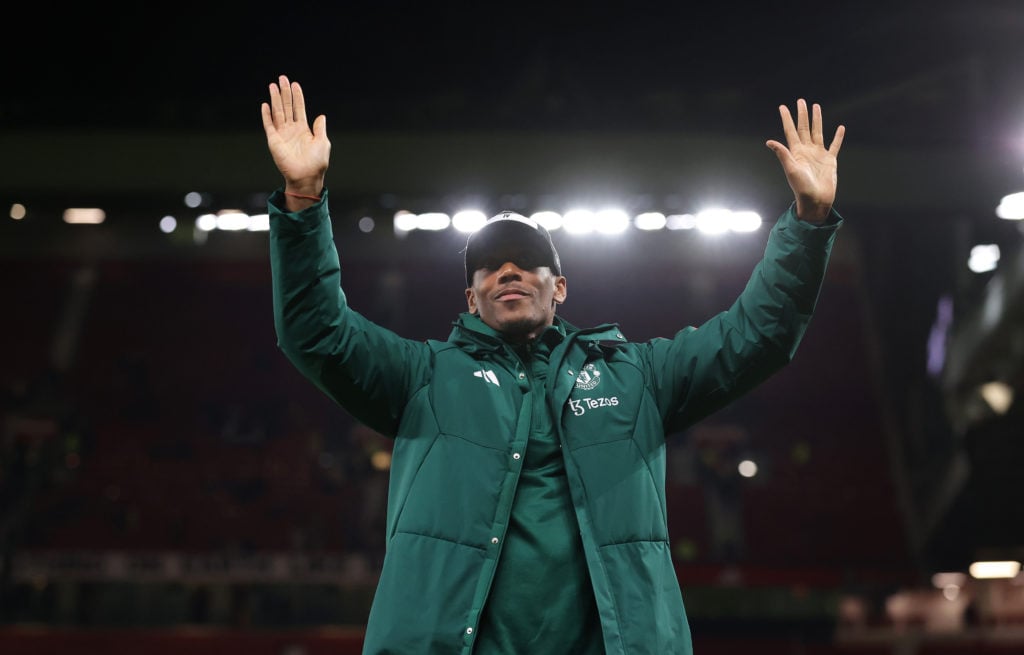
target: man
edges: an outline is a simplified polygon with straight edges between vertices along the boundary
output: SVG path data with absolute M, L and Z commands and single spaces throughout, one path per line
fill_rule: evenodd
M 465 256 L 468 311 L 459 316 L 447 341 L 413 342 L 371 322 L 346 304 L 323 184 L 331 150 L 323 114 L 308 125 L 302 87 L 281 75 L 261 109 L 268 146 L 285 184 L 269 198 L 274 314 L 280 348 L 304 375 L 364 424 L 394 439 L 386 528 L 386 556 L 366 629 L 365 653 L 691 654 L 690 633 L 670 551 L 665 508 L 665 434 L 683 429 L 740 396 L 789 362 L 811 317 L 840 218 L 833 210 L 838 154 L 845 130 L 839 127 L 829 148 L 823 144 L 821 109 L 798 100 L 796 124 L 785 106 L 779 108 L 787 144 L 767 141 L 781 163 L 796 200 L 773 227 L 764 256 L 734 306 L 698 327 L 642 343 L 628 342 L 615 324 L 579 329 L 555 315 L 568 290 L 558 255 L 545 228 L 512 212 L 501 213 L 468 238 Z

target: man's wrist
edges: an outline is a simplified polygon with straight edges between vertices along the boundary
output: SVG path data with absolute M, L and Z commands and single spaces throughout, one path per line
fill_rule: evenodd
M 817 225 L 823 224 L 830 215 L 832 207 L 832 203 L 824 204 L 807 201 L 802 201 L 798 198 L 796 201 L 796 215 L 799 220 Z
M 320 201 L 323 194 L 324 182 L 322 178 L 307 178 L 299 180 L 286 180 L 283 192 L 286 208 L 291 212 L 301 211 Z
M 295 198 L 309 200 L 314 202 L 318 202 L 322 197 L 318 195 L 309 195 L 300 193 L 296 193 L 285 190 L 287 191 L 282 192 L 287 196 Z
M 309 193 L 297 191 L 295 187 L 281 187 L 276 191 L 277 197 L 276 203 L 279 208 L 289 213 L 298 213 L 310 208 L 325 200 L 327 190 L 326 187 L 321 187 L 318 193 L 309 192 Z
M 314 181 L 306 181 L 298 182 L 286 181 L 284 188 L 284 193 L 288 195 L 309 196 L 319 198 L 322 194 L 324 183 L 322 179 Z

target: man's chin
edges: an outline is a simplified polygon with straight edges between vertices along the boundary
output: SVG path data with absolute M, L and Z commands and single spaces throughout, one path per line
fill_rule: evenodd
M 534 316 L 527 316 L 513 316 L 502 319 L 496 329 L 507 337 L 518 338 L 527 338 L 534 335 L 540 331 L 545 327 L 544 322 L 541 318 Z

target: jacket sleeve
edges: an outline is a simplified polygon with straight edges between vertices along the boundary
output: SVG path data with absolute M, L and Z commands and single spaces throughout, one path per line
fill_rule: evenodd
M 270 257 L 273 293 L 273 313 L 278 346 L 300 372 L 357 419 L 384 435 L 394 436 L 406 401 L 424 383 L 431 353 L 426 344 L 404 338 L 370 321 L 349 306 L 341 284 L 341 270 L 337 249 L 334 243 L 326 189 L 320 202 L 300 212 L 290 214 L 284 210 L 281 193 L 279 189 L 267 200 L 270 219 Z
M 671 338 L 654 339 L 646 344 L 654 393 L 667 433 L 680 431 L 728 404 L 771 376 L 791 360 L 809 324 L 825 274 L 835 236 L 843 220 L 834 210 L 823 225 L 818 226 L 797 219 L 792 204 L 771 229 L 763 258 L 756 266 L 743 291 L 728 310 L 718 314 L 698 327 L 686 327 Z

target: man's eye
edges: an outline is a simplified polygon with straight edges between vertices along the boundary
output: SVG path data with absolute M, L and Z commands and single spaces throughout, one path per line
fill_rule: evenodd
M 523 271 L 530 271 L 542 265 L 541 263 L 537 262 L 531 257 L 518 257 L 505 259 L 501 261 L 486 261 L 481 264 L 479 268 L 492 272 L 497 270 L 507 262 L 511 262 Z

